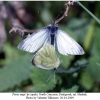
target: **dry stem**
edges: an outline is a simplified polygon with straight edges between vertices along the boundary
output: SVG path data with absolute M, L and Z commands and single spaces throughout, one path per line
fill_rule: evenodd
M 63 18 L 68 16 L 68 12 L 71 5 L 73 5 L 75 1 L 69 1 L 65 4 L 66 8 L 66 9 L 62 17 L 61 17 L 55 21 L 55 25 L 56 24 L 63 19 Z
M 75 1 L 73 0 L 74 1 L 69 1 L 65 4 L 66 8 L 66 9 L 63 15 L 55 21 L 55 25 L 56 24 L 62 20 L 63 18 L 68 16 L 68 12 L 71 5 L 73 5 Z M 30 34 L 31 33 L 35 32 L 36 31 L 38 30 L 33 30 L 23 29 L 19 27 L 14 27 L 8 32 L 10 33 L 14 31 L 16 32 L 17 30 L 22 37 L 23 37 L 25 32 Z

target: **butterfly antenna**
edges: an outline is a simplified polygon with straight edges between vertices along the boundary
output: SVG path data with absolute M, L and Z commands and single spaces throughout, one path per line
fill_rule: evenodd
M 55 22 L 58 18 L 60 16 L 61 12 L 60 13 L 53 21 L 55 24 Z

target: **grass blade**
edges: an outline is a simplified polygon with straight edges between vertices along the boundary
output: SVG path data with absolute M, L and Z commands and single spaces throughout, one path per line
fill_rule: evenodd
M 78 1 L 76 2 L 86 11 L 99 23 L 100 25 L 100 20 L 93 14 L 84 6 Z

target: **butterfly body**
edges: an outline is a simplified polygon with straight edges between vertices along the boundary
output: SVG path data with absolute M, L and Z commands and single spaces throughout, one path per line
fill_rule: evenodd
M 49 32 L 50 32 L 50 38 L 51 36 L 50 42 L 51 40 L 51 45 L 55 46 L 54 45 L 55 41 L 55 36 L 58 29 L 58 28 L 54 23 L 54 21 L 52 21 L 51 25 L 47 27 Z

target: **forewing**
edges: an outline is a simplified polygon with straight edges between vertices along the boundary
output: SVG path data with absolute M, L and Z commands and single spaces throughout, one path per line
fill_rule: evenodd
M 34 33 L 30 35 L 26 38 L 20 43 L 19 42 L 18 49 L 19 49 L 29 52 L 33 53 L 37 51 L 44 43 L 48 41 L 49 37 L 49 35 L 48 31 L 49 31 L 46 27 L 42 29 L 37 31 L 37 32 Z
M 84 51 L 82 47 L 71 37 L 66 33 L 63 31 L 59 29 L 57 31 L 56 38 L 57 48 L 59 52 L 60 53 L 64 55 L 80 55 L 84 54 Z

